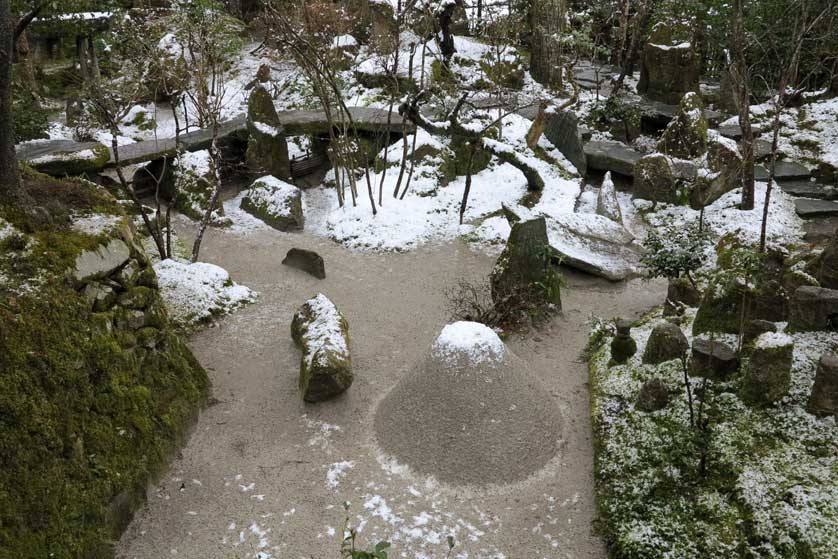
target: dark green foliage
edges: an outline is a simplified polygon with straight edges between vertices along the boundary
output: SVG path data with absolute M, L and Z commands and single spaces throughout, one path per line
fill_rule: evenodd
M 679 227 L 670 225 L 659 230 L 655 229 L 650 230 L 643 244 L 647 251 L 642 258 L 643 264 L 647 267 L 650 277 L 678 278 L 683 275 L 689 277 L 694 272 L 700 268 L 706 259 L 705 249 L 709 241 L 707 232 L 700 229 L 696 224 Z

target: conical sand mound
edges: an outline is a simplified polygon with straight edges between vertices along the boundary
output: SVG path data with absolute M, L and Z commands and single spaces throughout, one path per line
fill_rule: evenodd
M 494 332 L 480 323 L 458 322 L 446 326 L 434 343 L 429 356 L 401 379 L 379 405 L 375 421 L 377 439 L 383 451 L 414 470 L 451 484 L 474 485 L 502 484 L 521 480 L 543 467 L 556 453 L 560 427 L 559 414 L 545 388 L 529 375 L 520 359 L 510 352 Z

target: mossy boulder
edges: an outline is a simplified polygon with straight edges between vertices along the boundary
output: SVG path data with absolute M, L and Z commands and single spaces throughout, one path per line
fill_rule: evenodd
M 789 335 L 778 333 L 765 333 L 755 340 L 743 372 L 741 391 L 742 396 L 746 401 L 755 405 L 766 405 L 776 402 L 788 393 L 791 381 L 791 370 L 793 358 L 794 342 Z
M 635 164 L 634 175 L 634 197 L 649 200 L 653 202 L 670 203 L 676 204 L 683 200 L 680 181 L 676 178 L 671 159 L 664 154 L 657 153 L 644 156 Z
M 292 338 L 302 351 L 299 379 L 299 386 L 303 399 L 307 402 L 320 402 L 334 397 L 346 391 L 351 385 L 354 379 L 352 371 L 349 344 L 348 323 L 335 306 L 325 295 L 319 294 L 305 302 L 294 315 L 291 326 Z
M 88 144 L 81 149 L 73 151 L 64 151 L 43 155 L 28 162 L 31 167 L 39 172 L 58 177 L 81 175 L 103 169 L 110 160 L 110 149 L 102 144 Z
M 813 259 L 806 269 L 809 274 L 818 280 L 821 287 L 832 289 L 838 289 L 838 229 L 833 236 L 833 237 L 823 250 L 823 252 Z
M 275 229 L 282 231 L 302 230 L 304 226 L 304 218 L 302 204 L 302 194 L 299 188 L 283 181 L 273 176 L 268 175 L 254 181 L 241 203 L 242 209 L 260 219 Z
M 670 396 L 669 391 L 665 383 L 660 378 L 654 378 L 644 382 L 639 392 L 635 405 L 638 410 L 649 413 L 664 409 L 668 404 L 670 400 Z
M 281 124 L 270 94 L 263 85 L 258 85 L 251 91 L 248 102 L 247 127 L 249 136 L 246 153 L 246 159 L 248 167 L 253 173 L 259 175 L 270 174 L 280 179 L 290 179 L 290 163 L 285 132 Z
M 668 321 L 662 321 L 654 327 L 648 339 L 642 359 L 643 364 L 656 365 L 668 361 L 685 357 L 686 353 L 689 349 L 689 343 L 685 335 L 677 325 Z
M 551 304 L 561 309 L 560 289 L 545 290 L 545 285 L 557 279 L 556 272 L 552 268 L 552 259 L 554 252 L 550 246 L 544 216 L 513 223 L 506 247 L 499 257 L 490 276 L 492 297 L 496 306 L 524 310 L 542 305 Z
M 690 204 L 693 209 L 699 209 L 713 203 L 725 194 L 742 186 L 741 172 L 743 163 L 741 155 L 735 142 L 715 133 L 710 136 L 706 157 L 707 168 L 698 173 L 690 197 Z
M 708 123 L 704 115 L 704 106 L 698 93 L 688 92 L 681 100 L 677 111 L 674 117 L 667 126 L 657 146 L 658 151 L 677 158 L 684 159 L 692 159 L 700 156 L 707 150 L 708 138 Z

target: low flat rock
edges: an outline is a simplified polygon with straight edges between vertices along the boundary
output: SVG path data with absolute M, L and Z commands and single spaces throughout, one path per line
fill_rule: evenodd
M 634 236 L 623 227 L 607 218 L 596 214 L 563 214 L 559 216 L 547 218 L 548 237 L 552 248 L 561 256 L 563 264 L 587 273 L 613 281 L 620 281 L 641 275 L 642 267 L 640 260 L 642 249 L 635 241 Z
M 607 141 L 592 141 L 585 144 L 584 149 L 587 160 L 588 168 L 601 171 L 609 171 L 623 175 L 633 177 L 635 164 L 639 161 L 642 156 L 639 152 L 620 142 Z
M 784 179 L 789 180 L 795 180 L 806 179 L 812 176 L 809 169 L 795 162 L 777 161 L 775 168 L 775 179 L 779 181 Z M 769 171 L 765 166 L 759 165 L 755 167 L 755 179 L 758 181 L 767 181 L 769 176 Z
M 838 191 L 832 186 L 822 184 L 809 180 L 783 180 L 777 182 L 778 186 L 786 193 L 792 196 L 814 199 L 829 200 L 838 198 Z
M 838 202 L 829 200 L 823 200 L 804 198 L 799 198 L 795 200 L 795 209 L 798 216 L 805 219 L 817 217 L 827 217 L 838 216 Z
M 637 104 L 642 114 L 642 118 L 657 127 L 665 127 L 674 117 L 678 109 L 678 105 L 672 105 L 647 99 L 641 99 Z M 711 126 L 716 126 L 726 118 L 724 114 L 715 110 L 705 109 L 704 116 Z

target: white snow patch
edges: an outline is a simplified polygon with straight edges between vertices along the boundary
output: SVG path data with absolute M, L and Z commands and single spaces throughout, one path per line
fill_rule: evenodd
M 433 353 L 450 361 L 454 361 L 464 355 L 471 363 L 494 362 L 500 361 L 505 354 L 505 346 L 496 333 L 492 329 L 481 323 L 463 321 L 459 321 L 445 326 L 435 341 L 432 349 Z

